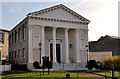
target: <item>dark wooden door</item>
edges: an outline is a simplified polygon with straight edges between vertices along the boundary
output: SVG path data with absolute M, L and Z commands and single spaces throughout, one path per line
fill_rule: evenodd
M 56 56 L 57 60 L 56 58 L 57 62 L 57 63 L 61 63 L 61 55 L 60 44 L 56 44 Z M 50 43 L 50 61 L 53 61 L 53 45 L 54 44 Z
M 56 52 L 57 62 L 60 63 L 61 63 L 61 56 L 60 52 L 61 52 L 60 48 L 60 44 L 56 44 Z

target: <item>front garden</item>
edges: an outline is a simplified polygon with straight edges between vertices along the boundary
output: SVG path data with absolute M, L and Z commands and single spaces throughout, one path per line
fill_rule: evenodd
M 86 79 L 95 79 L 93 78 L 84 76 L 80 74 L 68 72 L 59 72 L 61 71 L 57 72 L 58 71 L 54 72 L 50 72 L 50 73 L 49 75 L 46 71 L 44 74 L 44 76 L 42 72 L 31 72 L 23 73 L 13 74 L 3 75 L 2 74 L 1 79 L 28 79 L 26 78 L 31 79 L 55 79 L 53 78 L 58 79 L 67 79 L 69 78 L 66 78 L 66 74 L 70 74 L 70 78 L 68 79 L 79 79 L 79 78 Z

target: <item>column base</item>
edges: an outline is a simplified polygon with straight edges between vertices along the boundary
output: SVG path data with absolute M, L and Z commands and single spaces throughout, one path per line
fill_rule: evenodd
M 27 63 L 27 70 L 32 71 L 33 71 L 34 68 L 33 63 Z

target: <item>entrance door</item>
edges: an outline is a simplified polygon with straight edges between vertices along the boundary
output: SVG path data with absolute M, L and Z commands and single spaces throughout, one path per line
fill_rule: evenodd
M 54 44 L 50 43 L 50 61 L 53 61 L 53 45 Z
M 61 57 L 60 52 L 61 52 L 60 48 L 60 44 L 56 44 L 56 52 L 57 62 L 60 63 L 61 63 Z
M 61 63 L 61 51 L 60 44 L 56 44 L 56 56 L 57 60 L 56 58 L 57 63 Z M 50 43 L 50 61 L 53 61 L 53 45 L 54 44 Z

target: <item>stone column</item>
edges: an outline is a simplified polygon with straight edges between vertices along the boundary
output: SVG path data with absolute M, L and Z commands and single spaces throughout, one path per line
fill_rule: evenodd
M 76 62 L 79 63 L 80 63 L 80 40 L 79 35 L 80 31 L 79 33 L 80 29 L 76 29 Z
M 69 63 L 69 49 L 68 36 L 68 32 L 69 28 L 65 28 L 65 62 L 68 63 Z
M 46 26 L 41 26 L 41 41 L 42 45 L 41 56 L 42 56 L 41 59 L 42 60 L 42 57 L 45 56 L 45 29 L 44 31 L 45 27 Z M 44 61 L 40 61 L 42 62 Z
M 53 27 L 53 62 L 56 62 L 57 64 L 56 57 L 56 31 L 57 27 Z
M 32 70 L 33 68 L 33 60 L 34 62 L 33 57 L 33 50 L 32 41 L 33 43 L 32 36 L 33 36 L 32 33 L 32 27 L 34 26 L 30 25 L 28 27 L 28 62 L 27 66 L 28 70 Z
M 88 52 L 86 49 L 87 56 L 86 54 L 87 58 L 86 56 L 88 62 L 89 60 L 89 47 L 88 40 L 88 29 L 85 29 L 85 34 L 86 38 L 85 36 L 86 40 L 87 41 L 85 41 L 87 46 L 88 46 L 88 47 L 85 48 L 87 48 L 88 48 Z

